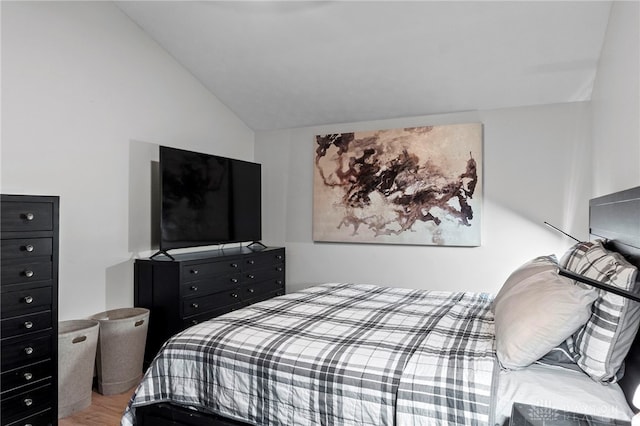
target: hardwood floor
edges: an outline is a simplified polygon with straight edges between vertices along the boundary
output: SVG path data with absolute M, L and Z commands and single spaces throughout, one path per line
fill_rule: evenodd
M 59 420 L 58 425 L 61 426 L 116 426 L 120 424 L 120 420 L 124 411 L 135 388 L 117 395 L 104 396 L 95 391 L 92 394 L 92 404 L 86 409 Z

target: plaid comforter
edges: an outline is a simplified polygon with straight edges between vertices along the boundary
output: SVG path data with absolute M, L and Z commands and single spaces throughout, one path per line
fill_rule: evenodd
M 379 425 L 489 424 L 495 358 L 493 348 L 493 317 L 489 309 L 491 298 L 484 294 L 442 292 L 347 284 L 325 284 L 256 304 L 187 329 L 170 339 L 151 365 L 122 418 L 122 426 L 135 425 L 135 407 L 163 401 L 169 401 L 258 425 Z

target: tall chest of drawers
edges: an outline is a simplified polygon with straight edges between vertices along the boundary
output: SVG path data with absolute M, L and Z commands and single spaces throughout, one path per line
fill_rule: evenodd
M 150 309 L 149 326 L 145 354 L 145 365 L 149 364 L 163 343 L 174 334 L 190 326 L 250 304 L 280 295 L 285 294 L 285 249 L 271 247 L 259 250 L 252 250 L 246 247 L 240 247 L 231 249 L 172 255 L 175 261 L 167 258 L 141 259 L 136 260 L 134 266 L 134 305 Z
M 1 245 L 1 307 L 0 366 L 1 406 L 0 419 L 1 425 L 57 425 L 57 375 L 58 279 L 59 197 L 53 196 L 3 195 L 1 197 L 1 225 L 0 229 Z

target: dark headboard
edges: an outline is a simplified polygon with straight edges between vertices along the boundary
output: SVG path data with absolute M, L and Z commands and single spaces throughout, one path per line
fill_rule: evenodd
M 624 255 L 626 259 L 640 269 L 640 186 L 631 189 L 592 199 L 589 204 L 590 220 L 590 235 L 592 239 L 606 239 L 607 247 Z M 625 360 L 625 373 L 619 383 L 632 409 L 639 411 L 631 403 L 635 390 L 640 384 L 640 333 L 637 334 L 630 351 Z M 640 277 L 636 283 L 635 292 L 640 292 Z

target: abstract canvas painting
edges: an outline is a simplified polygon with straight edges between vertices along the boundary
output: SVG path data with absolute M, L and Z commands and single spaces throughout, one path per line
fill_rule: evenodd
M 482 191 L 482 149 L 483 131 L 481 123 L 431 126 L 317 135 L 315 141 L 314 197 L 313 214 L 313 241 L 336 242 L 468 246 L 480 246 Z

